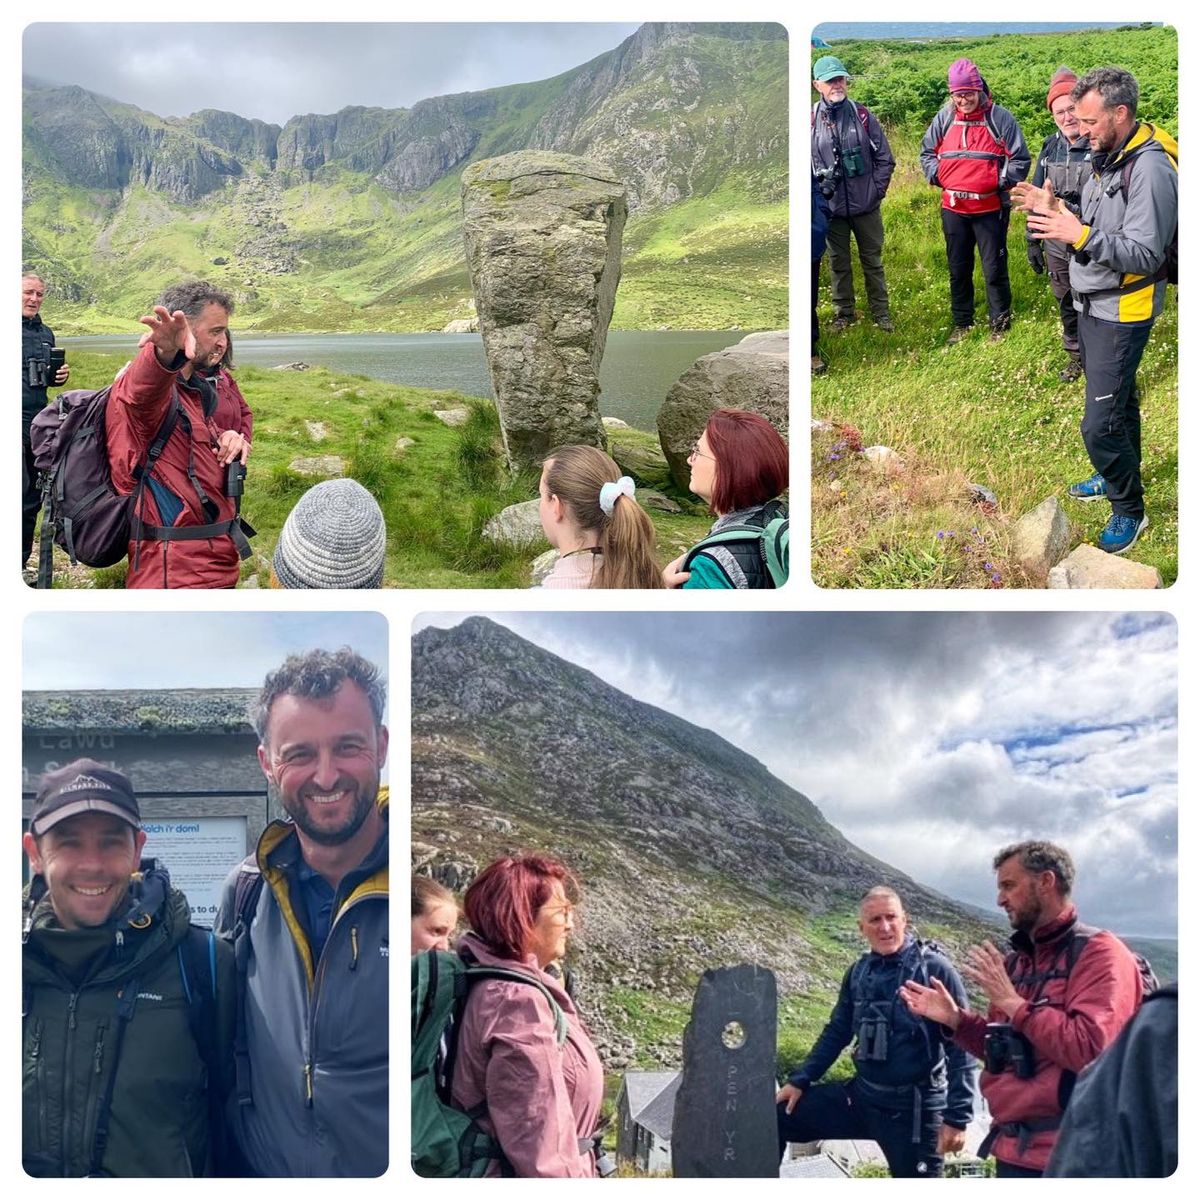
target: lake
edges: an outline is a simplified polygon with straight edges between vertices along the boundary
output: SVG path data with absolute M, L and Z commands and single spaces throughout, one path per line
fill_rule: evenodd
M 446 389 L 492 399 L 492 391 L 480 334 L 319 334 L 263 335 L 235 332 L 235 361 L 239 364 L 268 367 L 298 361 L 350 374 L 361 374 L 393 383 L 424 388 Z M 699 357 L 739 342 L 749 330 L 717 331 L 610 331 L 602 364 L 600 404 L 602 415 L 620 418 L 638 429 L 655 430 L 657 411 L 673 383 Z M 137 334 L 59 338 L 59 345 L 84 350 L 132 355 L 137 343 Z

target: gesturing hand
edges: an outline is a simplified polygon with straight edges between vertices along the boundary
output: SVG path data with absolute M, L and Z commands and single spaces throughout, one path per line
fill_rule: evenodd
M 196 341 L 186 317 L 182 311 L 171 313 L 163 306 L 155 305 L 153 314 L 141 317 L 139 322 L 149 327 L 139 341 L 139 347 L 149 343 L 153 345 L 160 363 L 165 366 L 172 364 L 181 349 L 187 359 L 191 360 L 196 352 Z
M 940 979 L 934 976 L 932 980 L 933 987 L 927 987 L 912 980 L 906 981 L 899 990 L 899 995 L 911 1012 L 916 1015 L 936 1021 L 952 1029 L 957 1029 L 960 1018 L 960 1011 L 957 1004 Z
M 984 990 L 992 1004 L 1000 1009 L 1011 1018 L 1024 1003 L 1008 976 L 1004 956 L 991 941 L 971 947 L 968 951 L 967 962 L 962 972 Z

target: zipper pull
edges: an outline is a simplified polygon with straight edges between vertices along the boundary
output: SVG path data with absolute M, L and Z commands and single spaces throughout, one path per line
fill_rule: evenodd
M 358 954 L 357 926 L 352 926 L 350 932 L 351 947 L 352 955 L 349 969 L 353 971 L 357 968 Z
M 98 1076 L 102 1071 L 103 1033 L 103 1028 L 98 1033 L 94 1054 L 94 1074 Z
M 312 1067 L 310 1062 L 306 1062 L 304 1066 L 305 1102 L 305 1106 L 309 1108 L 313 1107 Z
M 72 1032 L 76 1027 L 76 1015 L 75 1011 L 78 998 L 78 993 L 74 993 L 70 996 L 68 1008 L 69 1020 L 68 1027 Z

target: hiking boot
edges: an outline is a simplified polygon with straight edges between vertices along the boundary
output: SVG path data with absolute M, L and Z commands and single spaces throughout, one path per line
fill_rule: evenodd
M 1141 532 L 1148 527 L 1148 517 L 1144 516 L 1140 519 L 1114 513 L 1099 538 L 1097 543 L 1100 549 L 1106 552 L 1119 555 L 1124 553 L 1133 546 Z
M 827 364 L 817 355 L 811 356 L 811 373 L 814 375 L 820 375 L 827 372 Z
M 947 346 L 954 346 L 969 336 L 972 331 L 972 326 L 955 326 L 947 340 Z
M 1077 358 L 1072 357 L 1065 368 L 1060 371 L 1058 376 L 1059 380 L 1065 383 L 1073 383 L 1082 377 L 1084 373 L 1081 361 Z
M 855 323 L 857 319 L 855 315 L 838 315 L 833 320 L 830 327 L 833 333 L 840 333 L 845 331 Z
M 1092 501 L 1106 498 L 1107 495 L 1104 478 L 1100 473 L 1095 473 L 1086 480 L 1070 485 L 1067 493 L 1070 498 L 1082 501 Z
M 895 332 L 895 326 L 890 316 L 885 316 L 875 319 L 874 323 L 877 328 L 885 332 Z

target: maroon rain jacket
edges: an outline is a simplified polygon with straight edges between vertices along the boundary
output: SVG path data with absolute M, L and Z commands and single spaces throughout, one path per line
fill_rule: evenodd
M 579 1141 L 591 1137 L 598 1123 L 603 1093 L 603 1070 L 594 1046 L 572 1002 L 557 980 L 540 970 L 533 955 L 522 962 L 500 958 L 472 933 L 459 941 L 480 964 L 522 971 L 538 979 L 554 997 L 568 1018 L 568 1037 L 561 1047 L 556 1043 L 553 1013 L 539 989 L 516 982 L 486 979 L 472 985 L 458 1038 L 451 1093 L 454 1104 L 467 1112 L 483 1101 L 488 1108 L 479 1123 L 496 1138 L 518 1177 L 594 1177 L 597 1171 L 592 1151 L 580 1152 Z
M 1063 1113 L 1064 1072 L 1078 1073 L 1115 1040 L 1141 1003 L 1142 985 L 1138 964 L 1131 951 L 1114 934 L 1102 930 L 1090 938 L 1068 976 L 1039 984 L 1017 985 L 1025 1001 L 1012 1020 L 1013 1027 L 1032 1043 L 1037 1057 L 1034 1077 L 1021 1080 L 1011 1066 L 999 1075 L 983 1070 L 980 1085 L 995 1125 L 1051 1121 Z M 1010 958 L 1009 976 L 1019 981 L 1023 975 L 1065 967 L 1065 953 L 1078 915 L 1072 904 L 1055 921 L 1030 936 L 1018 932 L 1012 939 L 1016 959 Z M 992 1145 L 996 1159 L 1021 1167 L 1044 1170 L 1059 1132 L 1056 1128 L 1026 1133 L 1023 1153 L 1018 1134 L 1001 1133 Z M 986 1017 L 964 1012 L 954 1038 L 956 1043 L 983 1060 L 986 1022 L 1007 1020 L 1000 1010 L 992 1008 Z
M 132 494 L 137 484 L 132 471 L 145 459 L 148 447 L 164 418 L 176 387 L 191 430 L 191 444 L 182 420 L 176 426 L 151 476 L 183 502 L 173 526 L 200 526 L 233 519 L 236 501 L 224 495 L 226 468 L 219 464 L 213 450 L 218 432 L 204 415 L 201 394 L 176 374 L 159 364 L 153 346 L 147 343 L 113 384 L 106 410 L 106 437 L 113 485 L 120 494 Z M 240 557 L 232 537 L 225 535 L 192 541 L 131 540 L 126 588 L 225 588 L 237 585 Z M 138 514 L 146 524 L 164 525 L 153 490 L 144 488 Z M 207 516 L 188 476 L 189 450 L 193 473 L 218 511 L 214 519 Z

